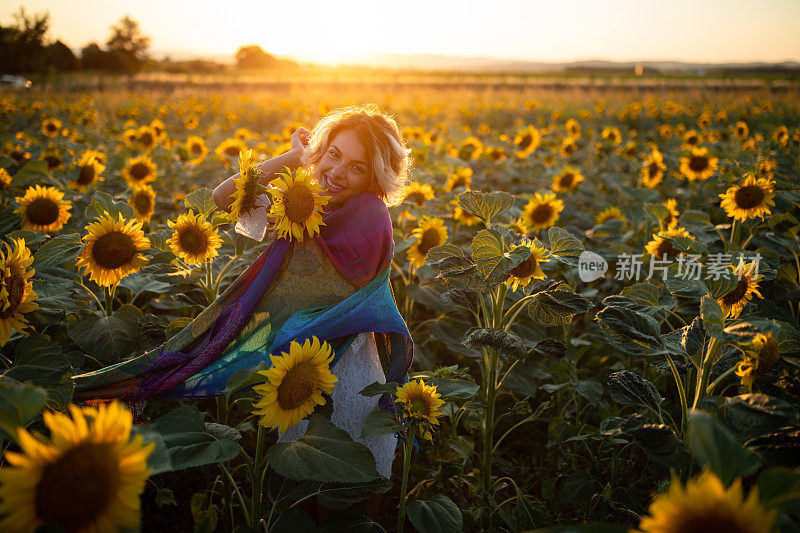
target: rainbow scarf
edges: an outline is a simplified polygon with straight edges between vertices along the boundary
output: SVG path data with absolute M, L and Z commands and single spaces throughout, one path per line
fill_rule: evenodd
M 287 351 L 292 340 L 303 341 L 313 335 L 332 344 L 335 350 L 334 365 L 357 333 L 374 332 L 379 346 L 388 358 L 387 382 L 405 383 L 413 356 L 413 343 L 406 325 L 396 306 L 390 283 L 390 265 L 393 255 L 393 238 L 391 220 L 383 202 L 373 194 L 363 193 L 349 199 L 323 217 L 324 224 L 316 240 L 338 272 L 357 288 L 356 292 L 332 307 L 307 309 L 295 313 L 276 330 L 266 327 L 262 336 L 252 334 L 245 344 L 237 339 L 280 269 L 290 245 L 286 239 L 276 239 L 213 303 L 177 334 L 160 346 L 135 358 L 92 372 L 75 376 L 75 399 L 79 401 L 119 399 L 137 407 L 150 397 L 203 397 L 221 394 L 230 376 L 238 370 L 251 368 L 262 362 L 270 363 L 269 354 Z M 386 395 L 379 401 L 382 408 L 392 410 L 391 399 Z

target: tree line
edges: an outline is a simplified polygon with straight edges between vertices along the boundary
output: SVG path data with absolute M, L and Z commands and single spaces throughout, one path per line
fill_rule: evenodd
M 174 62 L 168 58 L 158 61 L 149 55 L 150 37 L 144 34 L 136 21 L 127 15 L 111 26 L 109 38 L 102 46 L 96 42 L 91 42 L 82 48 L 77 56 L 72 49 L 59 40 L 51 40 L 48 35 L 50 25 L 48 12 L 30 15 L 21 6 L 19 11 L 13 14 L 14 23 L 7 25 L 0 24 L 0 70 L 5 74 L 45 74 L 51 72 L 71 72 L 80 70 L 101 71 L 131 75 L 144 69 L 174 72 L 210 72 L 227 69 L 227 65 L 204 60 Z M 235 56 L 237 69 L 252 69 L 291 68 L 297 66 L 295 62 L 277 58 L 266 52 L 258 45 L 247 45 L 239 48 Z

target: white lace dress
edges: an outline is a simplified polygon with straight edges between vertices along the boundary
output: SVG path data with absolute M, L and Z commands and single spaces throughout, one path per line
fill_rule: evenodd
M 378 474 L 390 479 L 392 462 L 398 439 L 393 435 L 369 435 L 361 439 L 360 435 L 365 418 L 378 407 L 379 396 L 365 397 L 359 394 L 362 389 L 373 382 L 385 383 L 385 378 L 380 361 L 373 333 L 360 333 L 330 371 L 339 378 L 332 394 L 333 408 L 331 420 L 334 425 L 346 431 L 354 441 L 365 445 L 374 455 Z M 309 422 L 305 420 L 290 428 L 279 436 L 278 442 L 293 441 L 305 434 Z

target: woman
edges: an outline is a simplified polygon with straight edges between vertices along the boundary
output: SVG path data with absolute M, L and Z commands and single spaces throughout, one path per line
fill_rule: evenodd
M 333 373 L 340 377 L 333 394 L 332 422 L 374 451 L 378 472 L 389 478 L 396 438 L 390 435 L 358 439 L 365 416 L 375 408 L 376 400 L 357 395 L 363 387 L 377 380 L 404 382 L 414 352 L 410 336 L 393 300 L 388 272 L 393 253 L 392 228 L 386 205 L 396 200 L 408 173 L 408 152 L 394 120 L 373 107 L 340 109 L 321 119 L 311 133 L 301 128 L 292 134 L 292 150 L 259 165 L 266 185 L 285 167 L 305 166 L 330 197 L 319 236 L 299 243 L 277 238 L 227 290 L 184 329 L 155 350 L 109 368 L 75 377 L 77 400 L 119 398 L 139 406 L 149 396 L 198 397 L 220 394 L 234 371 L 251 368 L 288 348 L 292 340 L 302 341 L 314 335 L 334 347 Z M 212 198 L 221 209 L 230 210 L 235 175 L 218 186 Z M 280 436 L 284 441 L 296 438 L 306 430 L 301 423 Z M 393 409 L 390 397 L 381 397 L 380 408 Z

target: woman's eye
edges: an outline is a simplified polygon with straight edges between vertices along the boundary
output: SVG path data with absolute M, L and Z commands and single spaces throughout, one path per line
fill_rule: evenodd
M 331 157 L 336 158 L 338 159 L 338 155 L 336 151 L 334 150 L 330 150 L 329 153 Z
M 357 165 L 356 165 L 352 167 L 354 172 L 355 172 L 358 174 L 362 174 L 364 173 L 364 169 L 361 167 Z

